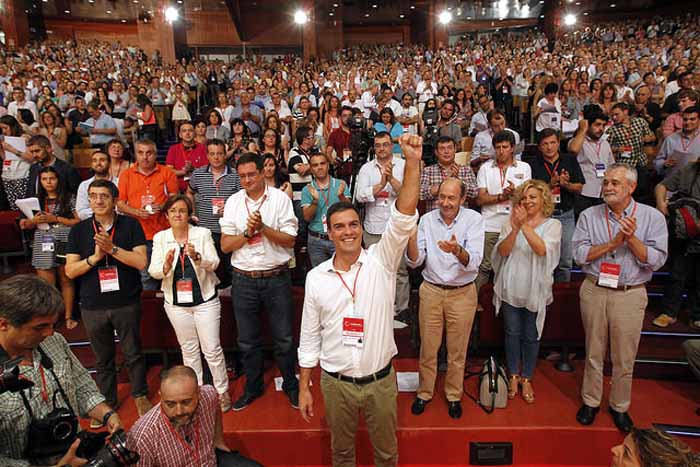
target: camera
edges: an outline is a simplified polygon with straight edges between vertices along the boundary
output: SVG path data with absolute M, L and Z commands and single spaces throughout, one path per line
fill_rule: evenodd
M 98 433 L 82 432 L 77 436 L 81 439 L 81 443 L 76 453 L 80 457 L 88 459 L 87 467 L 122 467 L 136 464 L 140 458 L 137 453 L 128 449 L 126 445 L 126 436 L 124 431 L 120 429 L 115 432 L 108 441 L 107 439 L 108 433 Z
M 65 453 L 77 436 L 79 426 L 77 417 L 73 411 L 62 407 L 54 407 L 54 409 L 41 419 L 33 418 L 29 426 L 29 442 L 28 451 L 29 457 L 36 459 L 44 458 Z
M 437 125 L 438 119 L 438 108 L 432 108 L 428 109 L 426 108 L 423 113 L 424 132 L 423 135 L 423 159 L 426 165 L 433 165 L 436 161 L 434 151 L 436 147 L 439 136 L 439 130 Z
M 22 356 L 14 359 L 0 362 L 0 395 L 8 391 L 13 392 L 18 392 L 22 390 L 33 386 L 35 384 L 31 381 L 20 377 L 19 363 L 22 361 Z

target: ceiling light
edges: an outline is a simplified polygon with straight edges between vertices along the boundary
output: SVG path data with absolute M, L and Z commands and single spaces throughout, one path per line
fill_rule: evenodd
M 410 8 L 411 9 L 415 9 L 415 5 L 411 5 Z
M 340 4 L 334 3 L 333 6 L 335 8 L 337 8 L 339 5 Z
M 182 4 L 183 2 L 183 0 L 177 0 L 178 5 L 179 4 Z
M 579 2 L 578 0 L 575 4 L 575 5 L 580 6 L 581 4 L 580 0 Z
M 617 4 L 613 3 L 609 5 L 611 7 L 609 8 L 614 8 L 617 6 L 615 5 Z
M 179 12 L 176 8 L 172 7 L 167 7 L 164 13 L 166 21 L 170 23 L 174 22 L 175 21 L 179 18 Z
M 122 23 L 126 23 L 128 21 L 126 19 L 122 19 L 121 21 Z
M 374 9 L 378 8 L 378 5 L 377 4 L 373 4 L 372 7 L 372 8 L 376 8 Z
M 573 14 L 567 14 L 566 16 L 565 14 L 564 21 L 565 25 L 570 26 L 572 26 L 576 23 L 577 19 L 575 15 Z
M 438 18 L 440 23 L 444 25 L 447 25 L 452 19 L 452 14 L 448 11 L 444 10 L 446 11 L 444 11 L 440 13 Z
M 64 13 L 69 14 L 70 14 L 70 10 L 64 10 Z
M 368 18 L 370 15 L 369 13 L 365 13 L 364 17 Z
M 544 0 L 540 0 L 539 2 L 540 4 L 544 4 L 546 2 Z
M 331 12 L 330 11 L 329 16 L 334 16 L 334 14 L 335 13 Z
M 590 14 L 588 12 L 584 12 L 583 14 L 584 16 L 588 16 Z
M 406 17 L 405 16 L 403 13 L 398 16 L 402 19 Z
M 467 20 L 471 20 L 473 18 L 471 16 L 467 16 Z
M 540 19 L 544 19 L 545 16 L 544 15 L 540 15 L 539 19 L 540 17 Z
M 110 10 L 106 10 L 107 15 L 108 14 L 112 14 L 112 11 Z
M 294 14 L 294 22 L 297 24 L 302 25 L 307 23 L 309 19 L 308 15 L 305 11 L 301 10 L 297 10 Z
M 42 0 L 44 4 L 45 3 L 48 3 L 48 0 Z
M 135 4 L 138 4 L 139 2 L 139 0 L 133 0 L 131 1 Z

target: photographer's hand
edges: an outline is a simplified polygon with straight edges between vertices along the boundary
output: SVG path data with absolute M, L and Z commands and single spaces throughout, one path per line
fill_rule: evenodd
M 108 418 L 106 426 L 111 436 L 117 431 L 123 428 L 119 415 L 115 412 Z
M 76 452 L 80 444 L 80 439 L 76 439 L 72 444 L 65 455 L 62 457 L 54 467 L 60 467 L 64 466 L 79 467 L 83 466 L 88 463 L 87 459 L 77 457 Z

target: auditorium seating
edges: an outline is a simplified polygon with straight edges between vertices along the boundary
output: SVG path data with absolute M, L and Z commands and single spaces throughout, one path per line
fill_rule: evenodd
M 14 211 L 0 211 L 0 236 L 3 240 L 0 244 L 0 258 L 2 258 L 2 267 L 0 271 L 4 274 L 8 274 L 12 272 L 12 268 L 9 263 L 9 257 L 24 256 L 28 256 L 28 251 L 23 239 L 22 233 L 19 227 L 18 221 L 20 216 L 18 212 Z

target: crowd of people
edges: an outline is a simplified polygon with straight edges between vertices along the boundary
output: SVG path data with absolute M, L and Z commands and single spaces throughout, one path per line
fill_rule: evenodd
M 409 315 L 410 271 L 421 267 L 418 312 L 421 340 L 418 390 L 410 412 L 419 417 L 433 398 L 443 330 L 446 334 L 446 395 L 449 417 L 460 419 L 466 354 L 482 286 L 493 282 L 493 303 L 504 324 L 508 397 L 535 403 L 534 379 L 540 340 L 556 283 L 570 282 L 575 264 L 583 271 L 579 302 L 586 336 L 585 370 L 577 421 L 592 424 L 602 403 L 604 361 L 609 342 L 613 367 L 608 410 L 620 431 L 633 430 L 630 408 L 633 370 L 647 303 L 646 282 L 669 261 L 671 272 L 656 326 L 666 327 L 678 321 L 684 291 L 689 291 L 689 325 L 700 330 L 700 239 L 696 230 L 700 203 L 700 23 L 695 15 L 585 27 L 549 41 L 537 29 L 479 36 L 433 52 L 419 45 L 365 46 L 335 52 L 332 57 L 306 64 L 296 57 L 247 57 L 228 63 L 194 60 L 165 65 L 133 48 L 89 42 L 36 44 L 3 53 L 0 75 L 2 150 L 2 204 L 15 211 L 19 200 L 36 197 L 41 211 L 21 218 L 19 226 L 32 236 L 32 264 L 39 277 L 61 291 L 66 327 L 79 326 L 76 304 L 96 358 L 96 390 L 77 407 L 91 416 L 93 428 L 120 426 L 114 410 L 117 406 L 114 334 L 119 338 L 140 420 L 129 439 L 152 456 L 189 466 L 190 451 L 166 448 L 198 436 L 190 422 L 198 409 L 210 446 L 190 445 L 213 463 L 214 449 L 228 450 L 220 435 L 220 420 L 197 406 L 242 411 L 264 393 L 261 313 L 265 309 L 284 392 L 305 419 L 313 418 L 312 369 L 319 366 L 335 466 L 354 465 L 358 413 L 364 411 L 377 465 L 397 465 L 394 327 Z M 141 290 L 162 290 L 165 312 L 181 347 L 184 366 L 163 377 L 161 406 L 169 422 L 153 415 L 139 335 Z M 223 294 L 231 295 L 245 380 L 244 394 L 232 401 L 219 337 Z M 2 465 L 22 466 L 27 445 L 19 426 L 29 426 L 30 417 L 0 423 Z M 291 268 L 304 268 L 307 260 L 313 269 L 306 275 L 301 335 L 294 336 Z M 82 180 L 73 162 L 73 151 L 92 147 L 90 178 Z M 204 382 L 203 353 L 214 383 L 195 398 L 172 383 L 193 390 Z M 137 433 L 167 432 L 162 446 L 144 445 Z M 30 322 L 0 313 L 0 333 Z M 693 368 L 699 368 L 700 339 L 685 344 Z M 162 165 L 157 149 L 175 135 Z M 32 391 L 30 404 L 39 412 L 40 391 Z M 41 332 L 50 334 L 48 306 Z M 62 338 L 53 335 L 51 345 L 66 346 Z

